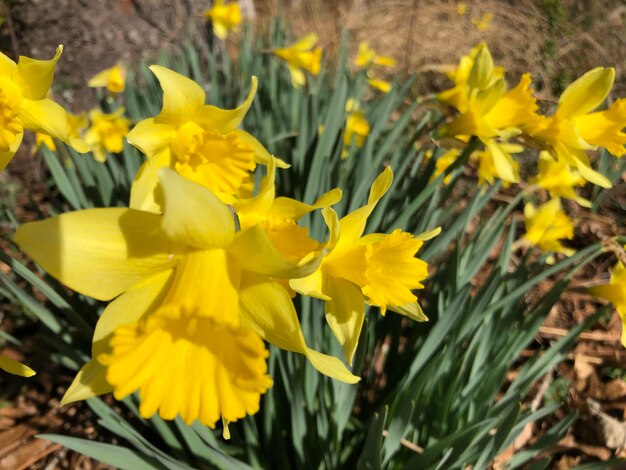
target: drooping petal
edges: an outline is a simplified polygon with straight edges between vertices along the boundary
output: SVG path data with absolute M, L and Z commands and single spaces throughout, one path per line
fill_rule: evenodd
M 43 99 L 35 101 L 24 99 L 22 103 L 22 107 L 19 115 L 19 119 L 25 128 L 37 132 L 41 132 L 67 142 L 69 137 L 69 129 L 67 123 L 67 115 L 64 109 L 55 102 L 49 99 Z
M 360 288 L 354 284 L 341 278 L 327 278 L 324 287 L 324 292 L 330 296 L 331 300 L 326 301 L 325 308 L 326 319 L 333 333 L 342 347 L 347 361 L 351 365 L 356 350 L 364 319 L 365 307 L 365 303 Z
M 164 198 L 164 213 L 162 223 L 162 228 L 169 238 L 182 244 L 199 248 L 224 247 L 230 244 L 235 234 L 235 227 L 233 215 L 226 205 L 221 202 L 218 198 L 205 188 L 184 178 L 169 168 L 164 168 L 158 171 Z
M 32 100 L 41 100 L 45 97 L 52 83 L 56 64 L 63 51 L 63 46 L 59 45 L 56 50 L 55 56 L 50 60 L 40 60 L 29 58 L 24 56 L 20 56 L 17 66 L 17 75 L 16 79 L 25 98 Z
M 205 100 L 205 93 L 201 86 L 192 80 L 182 75 L 167 68 L 157 65 L 152 65 L 150 68 L 157 78 L 163 91 L 163 105 L 161 113 L 154 120 L 160 124 L 168 124 L 176 126 L 182 125 L 187 121 L 192 120 L 196 113 L 204 106 Z
M 98 321 L 94 332 L 92 348 L 92 357 L 96 357 L 101 354 L 110 352 L 109 342 L 114 331 L 117 327 L 137 321 L 147 313 L 153 310 L 161 304 L 171 284 L 173 269 L 168 269 L 145 278 L 108 304 Z
M 84 400 L 111 392 L 113 388 L 106 380 L 106 369 L 97 360 L 93 359 L 83 366 L 80 370 L 70 386 L 65 393 L 61 401 L 61 406 L 65 406 L 71 403 Z
M 338 245 L 350 243 L 361 237 L 365 228 L 368 218 L 372 213 L 378 202 L 387 191 L 391 185 L 393 177 L 393 173 L 390 167 L 386 167 L 385 169 L 374 181 L 369 195 L 367 204 L 357 209 L 344 217 L 340 221 L 341 229 L 341 234 Z
M 560 97 L 556 115 L 559 118 L 571 118 L 588 113 L 599 106 L 607 96 L 613 84 L 615 76 L 615 70 L 611 68 L 597 67 L 587 72 L 567 87 Z
M 141 121 L 128 133 L 126 137 L 129 143 L 137 148 L 148 157 L 152 157 L 169 146 L 174 136 L 174 127 L 169 124 L 156 123 L 153 117 Z
M 253 76 L 251 79 L 251 84 L 249 92 L 243 103 L 238 107 L 232 110 L 226 110 L 210 105 L 202 107 L 194 116 L 194 121 L 206 129 L 216 129 L 222 132 L 228 132 L 235 129 L 242 121 L 251 106 L 257 90 L 258 82 L 257 77 Z
M 405 316 L 415 321 L 419 322 L 423 322 L 428 321 L 428 317 L 424 314 L 422 309 L 418 302 L 412 302 L 401 306 L 389 306 L 388 309 L 394 312 Z
M 35 375 L 36 373 L 34 370 L 27 366 L 4 355 L 0 355 L 0 369 L 15 375 L 26 377 L 30 377 Z
M 171 268 L 177 261 L 172 255 L 177 248 L 166 238 L 152 235 L 158 233 L 161 217 L 157 215 L 123 208 L 97 208 L 68 213 L 41 221 L 24 224 L 15 232 L 14 240 L 20 247 L 49 273 L 70 288 L 88 296 L 103 300 L 109 300 L 126 291 L 147 276 Z
M 0 77 L 5 78 L 11 79 L 17 69 L 17 66 L 15 62 L 7 56 L 4 53 L 0 52 Z
M 324 300 L 330 300 L 330 297 L 323 293 L 324 285 L 324 269 L 318 269 L 306 277 L 290 279 L 289 284 L 290 288 L 303 295 L 318 298 Z
M 99 356 L 98 360 L 107 367 L 107 381 L 113 385 L 115 398 L 121 399 L 138 389 L 140 396 L 140 414 L 147 419 L 157 411 L 163 419 L 174 419 L 178 414 L 188 425 L 196 420 L 212 429 L 220 418 L 233 422 L 258 411 L 261 396 L 273 383 L 267 373 L 266 359 L 268 354 L 261 339 L 253 331 L 230 325 L 223 325 L 211 318 L 198 317 L 195 311 L 187 311 L 176 304 L 163 307 L 143 320 L 116 329 L 111 344 L 111 354 Z
M 235 129 L 239 139 L 244 142 L 254 150 L 255 154 L 255 162 L 260 164 L 269 165 L 270 160 L 273 160 L 277 168 L 286 169 L 292 166 L 279 158 L 270 154 L 264 146 L 254 137 L 250 134 L 240 129 Z
M 240 312 L 242 325 L 249 327 L 267 341 L 282 349 L 304 354 L 314 367 L 323 374 L 346 383 L 356 383 L 361 379 L 352 374 L 338 358 L 325 355 L 311 349 L 307 346 L 292 302 L 286 290 L 278 284 L 264 277 L 246 273 L 242 279 L 242 289 L 240 295 Z

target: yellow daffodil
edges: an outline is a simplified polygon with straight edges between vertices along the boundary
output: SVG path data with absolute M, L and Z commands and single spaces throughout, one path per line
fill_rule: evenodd
M 584 114 L 575 118 L 576 127 L 583 140 L 589 144 L 595 146 L 604 147 L 617 158 L 626 155 L 626 133 L 622 131 L 626 128 L 626 97 L 615 101 L 607 110 L 588 114 Z
M 124 108 L 118 108 L 115 112 L 106 114 L 102 113 L 99 109 L 92 110 L 89 114 L 91 124 L 85 135 L 85 140 L 90 147 L 97 162 L 105 162 L 107 158 L 107 153 L 120 153 L 123 149 L 123 139 L 128 133 L 130 121 L 123 116 L 124 112 Z
M 619 261 L 612 271 L 609 284 L 593 287 L 589 289 L 589 293 L 594 296 L 607 300 L 612 303 L 620 316 L 622 320 L 622 329 L 621 342 L 626 347 L 626 267 Z
M 31 152 L 33 155 L 36 150 L 42 146 L 42 145 L 53 151 L 56 151 L 56 145 L 53 138 L 47 134 L 37 132 L 35 135 L 35 144 Z
M 622 113 L 626 113 L 626 107 L 619 102 L 616 106 L 604 112 L 588 114 L 603 102 L 611 89 L 615 75 L 614 69 L 598 67 L 586 73 L 567 87 L 560 97 L 555 114 L 525 125 L 524 132 L 543 145 L 559 159 L 576 168 L 584 179 L 597 185 L 608 188 L 612 185 L 607 178 L 591 168 L 589 160 L 585 152 L 598 146 L 606 146 L 615 149 L 614 145 L 621 139 L 619 126 L 621 113 L 621 124 L 626 118 Z M 591 140 L 586 142 L 584 136 Z
M 5 168 L 17 151 L 23 139 L 23 131 L 27 129 L 59 139 L 71 145 L 79 152 L 84 152 L 88 150 L 84 142 L 73 140 L 68 134 L 66 111 L 54 101 L 46 97 L 51 85 L 56 64 L 63 50 L 63 46 L 59 46 L 54 57 L 50 60 L 38 60 L 20 56 L 17 64 L 4 54 L 0 53 L 0 171 Z
M 435 179 L 442 174 L 457 160 L 461 153 L 459 149 L 452 149 L 447 151 L 438 157 L 435 164 L 435 170 L 432 176 L 431 180 Z M 444 184 L 448 184 L 450 180 L 452 175 L 451 174 L 444 177 Z M 432 157 L 432 150 L 431 155 Z
M 97 88 L 107 88 L 112 93 L 118 94 L 123 92 L 125 88 L 126 73 L 127 73 L 126 67 L 120 64 L 117 64 L 110 68 L 103 70 L 92 77 L 87 83 L 88 87 Z
M 564 198 L 573 200 L 582 206 L 587 207 L 591 207 L 591 202 L 579 196 L 575 193 L 574 188 L 584 186 L 586 182 L 576 170 L 571 169 L 567 162 L 554 159 L 548 151 L 542 151 L 539 156 L 538 175 L 530 182 L 549 192 L 551 198 Z
M 480 18 L 472 18 L 472 20 L 471 20 L 474 25 L 479 31 L 483 31 L 489 28 L 490 25 L 494 15 L 493 14 L 489 12 L 485 12 Z
M 318 75 L 321 67 L 322 49 L 314 46 L 318 43 L 318 37 L 315 33 L 311 33 L 289 47 L 277 49 L 272 52 L 286 62 L 290 72 L 293 86 L 297 88 L 302 87 L 306 82 L 305 70 L 315 76 Z
M 389 82 L 384 80 L 372 78 L 371 78 L 367 80 L 368 84 L 373 88 L 377 89 L 383 93 L 387 93 L 391 90 L 392 86 L 393 85 Z
M 21 376 L 25 377 L 29 377 L 33 376 L 37 373 L 29 367 L 5 356 L 0 354 L 0 369 L 12 374 Z
M 504 77 L 504 69 L 498 66 L 494 66 L 492 57 L 487 47 L 484 43 L 480 43 L 472 49 L 468 55 L 462 56 L 457 67 L 452 72 L 448 72 L 447 75 L 454 83 L 454 87 L 439 93 L 437 99 L 452 106 L 461 112 L 467 111 L 471 94 L 491 87 L 498 81 Z
M 370 132 L 370 126 L 363 112 L 359 108 L 357 103 L 353 99 L 349 99 L 346 104 L 346 109 L 347 115 L 345 127 L 343 144 L 344 148 L 342 152 L 342 158 L 347 158 L 349 155 L 348 149 L 353 141 L 358 148 L 363 147 L 366 139 Z
M 358 48 L 358 53 L 355 59 L 355 66 L 360 69 L 366 69 L 372 66 L 394 67 L 396 64 L 396 60 L 391 57 L 378 55 L 376 51 L 365 42 L 360 42 Z
M 14 234 L 16 243 L 54 277 L 78 292 L 102 300 L 112 300 L 98 321 L 93 340 L 92 360 L 82 368 L 63 399 L 64 404 L 112 391 L 119 400 L 139 390 L 141 415 L 147 418 L 157 412 L 166 420 L 180 415 L 187 424 L 197 420 L 212 428 L 220 418 L 227 423 L 258 412 L 260 397 L 273 383 L 267 374 L 265 340 L 281 348 L 303 354 L 320 372 L 350 384 L 358 381 L 339 359 L 321 354 L 306 345 L 290 295 L 272 278 L 290 278 L 309 274 L 319 263 L 319 256 L 299 265 L 289 262 L 279 255 L 263 229 L 259 225 L 237 232 L 232 211 L 207 189 L 182 177 L 168 167 L 159 171 L 164 203 L 163 215 L 123 208 L 90 209 L 66 214 L 39 222 L 25 224 Z
M 236 1 L 225 4 L 223 0 L 215 0 L 212 7 L 204 12 L 203 14 L 207 21 L 211 21 L 213 26 L 213 30 L 216 36 L 222 40 L 225 40 L 230 32 L 236 29 L 240 24 L 242 20 L 242 16 L 240 6 Z
M 365 300 L 371 305 L 380 307 L 383 316 L 388 308 L 418 321 L 426 320 L 411 289 L 424 288 L 420 282 L 428 276 L 427 263 L 414 257 L 424 241 L 436 235 L 439 230 L 417 236 L 396 229 L 390 234 L 375 233 L 363 236 L 367 219 L 380 199 L 390 187 L 393 173 L 388 167 L 373 183 L 367 204 L 339 220 L 333 209 L 328 207 L 321 210 L 332 234 L 325 248 L 328 253 L 316 271 L 306 277 L 289 281 L 291 286 L 296 292 L 326 300 L 325 309 L 327 322 L 342 347 L 347 360 L 351 364 L 364 320 Z
M 151 69 L 158 79 L 163 90 L 163 108 L 158 116 L 140 121 L 127 136 L 127 141 L 143 152 L 148 158 L 140 169 L 133 185 L 133 197 L 130 207 L 151 211 L 159 211 L 161 204 L 158 188 L 158 170 L 163 167 L 171 167 L 186 178 L 201 184 L 218 196 L 224 202 L 231 203 L 240 189 L 249 182 L 249 176 L 259 163 L 267 165 L 272 156 L 253 136 L 238 128 L 251 105 L 257 89 L 257 79 L 253 76 L 249 95 L 237 109 L 227 110 L 205 104 L 205 92 L 197 83 L 184 76 L 164 67 L 153 65 Z M 277 166 L 284 168 L 290 166 L 276 159 Z
M 514 159 L 512 155 L 523 151 L 523 147 L 519 145 L 506 142 L 499 142 L 494 139 L 488 139 L 484 141 L 485 147 L 482 151 L 473 152 L 471 159 L 478 162 L 478 168 L 479 184 L 487 183 L 492 185 L 498 179 L 503 181 L 505 188 L 511 184 L 519 182 L 519 165 Z
M 567 248 L 561 244 L 561 239 L 572 239 L 574 235 L 574 225 L 561 208 L 560 199 L 552 199 L 538 208 L 529 203 L 525 205 L 524 211 L 524 215 L 526 230 L 524 237 L 527 241 L 537 246 L 543 251 L 563 253 L 567 256 L 574 254 L 575 250 Z

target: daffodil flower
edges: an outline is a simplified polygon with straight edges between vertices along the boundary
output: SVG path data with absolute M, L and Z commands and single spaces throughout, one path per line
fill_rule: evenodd
M 50 60 L 38 60 L 20 56 L 17 64 L 4 54 L 0 53 L 0 171 L 5 168 L 17 151 L 23 139 L 23 133 L 25 129 L 44 134 L 57 138 L 71 145 L 79 152 L 85 152 L 89 149 L 84 142 L 70 138 L 68 131 L 66 111 L 54 101 L 46 97 L 51 85 L 56 64 L 63 50 L 63 46 L 59 46 L 54 57 Z
M 33 369 L 19 362 L 9 358 L 3 355 L 0 355 L 0 369 L 12 374 L 21 376 L 26 377 L 30 377 L 35 375 L 36 373 Z
M 530 181 L 548 192 L 552 198 L 562 198 L 574 200 L 583 207 L 591 207 L 590 201 L 579 196 L 575 193 L 574 188 L 584 186 L 586 182 L 575 169 L 573 169 L 564 161 L 555 159 L 548 151 L 542 151 L 539 156 L 538 175 Z
M 560 253 L 570 256 L 576 251 L 562 245 L 561 240 L 566 239 L 572 239 L 574 235 L 574 225 L 561 208 L 560 199 L 553 199 L 536 208 L 530 202 L 524 206 L 524 216 L 526 231 L 524 238 L 529 242 L 537 246 L 543 251 Z
M 343 148 L 341 157 L 346 159 L 349 155 L 348 148 L 354 142 L 357 147 L 360 148 L 365 144 L 365 141 L 370 132 L 370 126 L 364 114 L 359 108 L 358 104 L 353 99 L 349 99 L 346 104 L 346 109 L 347 115 L 344 133 Z
M 161 66 L 153 65 L 151 69 L 158 79 L 163 90 L 163 106 L 160 115 L 139 122 L 127 136 L 127 140 L 145 154 L 148 158 L 139 171 L 133 184 L 132 208 L 158 212 L 162 202 L 158 190 L 158 170 L 163 167 L 171 167 L 186 178 L 204 186 L 218 196 L 223 202 L 231 203 L 240 189 L 249 182 L 250 173 L 256 168 L 257 163 L 267 165 L 270 159 L 275 158 L 251 135 L 238 128 L 251 105 L 257 89 L 257 79 L 253 76 L 249 95 L 237 109 L 227 110 L 205 104 L 205 92 L 197 83 L 180 74 Z M 277 166 L 284 168 L 290 166 L 276 158 Z
M 396 61 L 393 57 L 377 55 L 379 54 L 365 42 L 360 42 L 358 48 L 358 52 L 354 63 L 357 68 L 362 69 L 366 69 L 373 66 L 392 67 L 396 66 Z
M 584 141 L 591 145 L 604 147 L 617 158 L 626 155 L 626 133 L 622 131 L 626 128 L 626 99 L 622 98 L 615 101 L 607 110 L 588 114 L 584 114 L 575 118 L 576 127 Z
M 230 209 L 207 189 L 184 178 L 171 169 L 165 168 L 159 172 L 164 203 L 163 215 L 122 208 L 93 209 L 64 214 L 44 221 L 25 224 L 14 234 L 16 243 L 54 277 L 76 291 L 100 300 L 112 300 L 98 321 L 93 340 L 92 360 L 83 367 L 62 399 L 64 404 L 112 391 L 119 400 L 139 390 L 141 415 L 146 418 L 157 412 L 166 420 L 180 415 L 187 424 L 197 420 L 212 428 L 220 418 L 230 423 L 258 411 L 260 397 L 272 384 L 265 361 L 268 354 L 262 340 L 266 340 L 281 348 L 303 354 L 320 372 L 350 384 L 358 381 L 339 359 L 312 350 L 305 343 L 294 307 L 287 291 L 271 279 L 308 275 L 319 264 L 319 256 L 300 266 L 290 262 L 280 256 L 263 230 L 258 225 L 238 232 Z
M 125 88 L 126 73 L 127 73 L 126 67 L 120 64 L 117 64 L 110 68 L 103 70 L 95 75 L 88 81 L 87 86 L 94 88 L 107 88 L 111 93 L 118 94 L 123 92 Z
M 594 296 L 607 300 L 612 303 L 615 307 L 622 320 L 622 329 L 621 342 L 626 347 L 626 269 L 622 262 L 618 262 L 612 271 L 609 284 L 602 285 L 590 288 L 589 293 Z
M 296 292 L 325 300 L 325 310 L 327 322 L 342 347 L 348 363 L 352 362 L 363 323 L 366 300 L 371 305 L 380 307 L 383 316 L 388 308 L 418 321 L 426 320 L 411 289 L 424 288 L 420 281 L 428 276 L 427 263 L 414 257 L 424 241 L 438 234 L 440 229 L 416 236 L 397 229 L 390 234 L 375 233 L 363 236 L 367 219 L 380 199 L 390 187 L 393 173 L 388 167 L 374 182 L 370 192 L 367 204 L 340 219 L 331 207 L 321 210 L 331 232 L 331 237 L 325 248 L 328 253 L 323 259 L 317 270 L 308 276 L 291 280 L 290 285 Z
M 508 187 L 511 183 L 515 183 L 519 182 L 519 165 L 514 159 L 512 155 L 523 151 L 523 147 L 519 145 L 506 142 L 500 142 L 495 139 L 486 139 L 482 142 L 486 145 L 483 150 L 475 152 L 471 155 L 471 159 L 478 162 L 478 168 L 479 184 L 487 183 L 492 185 L 498 179 L 503 181 L 504 186 Z
M 370 86 L 384 93 L 388 93 L 391 89 L 393 85 L 389 82 L 381 79 L 371 78 L 367 80 L 367 81 Z
M 221 40 L 225 40 L 230 32 L 236 29 L 240 24 L 242 20 L 241 10 L 237 1 L 225 4 L 223 0 L 215 0 L 212 7 L 204 12 L 203 15 L 206 19 L 211 21 L 213 26 L 213 30 L 216 36 Z
M 318 43 L 318 37 L 315 33 L 311 33 L 292 45 L 286 48 L 275 49 L 273 53 L 286 62 L 291 75 L 292 83 L 295 88 L 301 88 L 306 82 L 305 70 L 315 76 L 318 75 L 321 67 L 322 49 L 314 46 Z
M 615 75 L 614 69 L 598 67 L 586 73 L 567 87 L 560 97 L 555 114 L 524 126 L 524 132 L 542 144 L 559 159 L 576 168 L 584 179 L 602 187 L 608 188 L 612 185 L 607 178 L 591 168 L 590 163 L 585 151 L 593 149 L 597 146 L 607 146 L 614 149 L 616 140 L 625 137 L 620 135 L 619 122 L 624 123 L 626 119 L 626 106 L 619 104 L 612 109 L 604 112 L 588 114 L 605 100 L 612 86 Z
M 120 153 L 123 149 L 123 139 L 128 133 L 130 121 L 123 116 L 125 111 L 121 106 L 114 113 L 103 113 L 98 109 L 92 110 L 89 114 L 91 125 L 87 130 L 85 136 L 85 140 L 92 150 L 95 160 L 102 163 L 106 161 L 107 157 L 107 152 L 112 153 Z

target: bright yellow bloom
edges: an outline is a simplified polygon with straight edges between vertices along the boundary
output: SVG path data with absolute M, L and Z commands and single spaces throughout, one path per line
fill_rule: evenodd
M 396 229 L 390 234 L 375 233 L 363 236 L 367 219 L 380 199 L 390 187 L 393 173 L 388 167 L 373 183 L 366 205 L 339 219 L 332 208 L 324 208 L 322 212 L 331 232 L 331 237 L 325 248 L 328 253 L 317 270 L 308 276 L 300 279 L 291 279 L 290 286 L 299 293 L 326 300 L 325 309 L 327 322 L 342 347 L 347 360 L 351 364 L 364 320 L 365 302 L 380 307 L 383 316 L 387 308 L 419 321 L 426 320 L 412 291 L 424 287 L 420 282 L 428 276 L 427 263 L 414 257 L 424 241 L 436 235 L 439 230 L 417 236 Z
M 30 130 L 57 138 L 71 145 L 79 152 L 84 152 L 88 150 L 87 146 L 81 141 L 76 141 L 68 135 L 67 119 L 65 110 L 55 102 L 46 97 L 52 82 L 56 64 L 63 50 L 63 46 L 59 46 L 54 57 L 50 60 L 38 60 L 20 56 L 17 64 L 5 55 L 0 52 L 0 171 L 5 168 L 17 151 L 22 141 L 24 128 Z
M 485 146 L 484 150 L 472 153 L 471 158 L 478 162 L 478 168 L 479 184 L 487 183 L 492 184 L 498 179 L 502 180 L 506 188 L 512 183 L 519 183 L 519 164 L 514 160 L 512 154 L 523 152 L 523 147 L 519 145 L 506 142 L 499 142 L 493 139 L 484 140 Z
M 35 133 L 35 145 L 31 153 L 34 153 L 37 149 L 43 145 L 52 151 L 56 151 L 56 146 L 53 138 L 49 135 L 42 133 Z
M 592 169 L 585 151 L 592 149 L 597 145 L 610 147 L 614 150 L 619 150 L 616 145 L 621 140 L 619 125 L 624 122 L 626 107 L 619 102 L 610 109 L 600 113 L 588 114 L 603 102 L 611 89 L 615 75 L 614 69 L 598 67 L 586 73 L 568 86 L 561 96 L 555 114 L 525 125 L 523 131 L 548 149 L 559 159 L 576 168 L 584 179 L 597 185 L 607 188 L 611 187 L 610 181 L 604 176 Z M 584 135 L 591 140 L 586 142 Z
M 130 121 L 123 116 L 125 109 L 120 107 L 115 112 L 106 114 L 102 113 L 99 109 L 92 110 L 89 114 L 91 125 L 85 135 L 85 140 L 90 146 L 96 161 L 105 163 L 108 153 L 120 153 L 123 149 L 123 139 L 128 134 Z
M 71 113 L 67 113 L 68 123 L 68 132 L 70 136 L 75 139 L 82 139 L 84 132 L 88 126 L 88 120 L 86 114 L 82 113 L 78 115 L 75 115 Z
M 355 59 L 355 66 L 360 69 L 366 69 L 372 66 L 394 67 L 396 64 L 396 60 L 391 57 L 378 55 L 376 51 L 365 42 L 361 42 L 359 45 L 358 53 Z
M 215 35 L 222 40 L 225 40 L 231 31 L 236 30 L 242 21 L 242 16 L 240 6 L 236 1 L 225 4 L 223 0 L 215 0 L 212 7 L 204 12 L 203 15 L 207 20 L 212 22 Z
M 377 89 L 383 93 L 387 93 L 391 90 L 392 86 L 390 82 L 384 80 L 372 78 L 367 80 L 368 84 L 373 88 Z
M 479 18 L 481 19 L 473 18 L 472 17 L 472 22 L 479 31 L 483 31 L 489 28 L 490 25 L 494 15 L 490 12 L 486 12 Z
M 586 182 L 577 171 L 571 169 L 566 162 L 554 159 L 548 151 L 541 151 L 539 157 L 538 174 L 531 182 L 548 191 L 552 198 L 564 198 L 573 200 L 582 206 L 587 207 L 591 207 L 591 202 L 579 196 L 575 192 L 573 187 L 584 186 Z
M 126 67 L 120 64 L 117 64 L 110 68 L 103 70 L 92 77 L 87 83 L 88 87 L 97 88 L 101 88 L 105 87 L 112 93 L 122 93 L 125 88 L 126 73 L 127 73 Z
M 29 377 L 33 376 L 37 373 L 29 367 L 5 356 L 0 354 L 0 369 L 1 369 L 12 374 L 21 376 L 25 377 Z
M 524 238 L 544 251 L 553 252 L 558 252 L 570 256 L 575 253 L 575 250 L 564 247 L 559 240 L 566 239 L 572 239 L 574 235 L 574 225 L 562 210 L 559 199 L 552 199 L 538 208 L 529 203 L 525 205 L 524 212 L 526 231 Z
M 347 158 L 349 154 L 348 149 L 353 141 L 358 148 L 363 147 L 366 139 L 370 132 L 370 126 L 363 112 L 359 110 L 358 105 L 354 100 L 349 99 L 346 104 L 346 112 L 348 113 L 345 127 L 343 144 L 344 148 L 342 152 L 342 158 Z
M 435 179 L 442 174 L 457 160 L 461 153 L 459 149 L 451 149 L 446 152 L 438 157 L 435 164 L 435 170 L 432 176 L 431 180 Z M 448 184 L 450 180 L 452 175 L 450 174 L 444 178 L 443 184 Z M 432 156 L 432 150 L 429 157 Z
M 318 37 L 315 33 L 311 33 L 289 47 L 274 50 L 273 53 L 280 58 L 286 61 L 288 68 L 290 72 L 293 86 L 297 88 L 302 87 L 306 82 L 305 70 L 315 76 L 318 75 L 321 67 L 322 49 L 314 46 L 318 43 Z
M 593 287 L 589 289 L 589 293 L 594 296 L 607 300 L 612 303 L 615 307 L 622 320 L 622 331 L 621 342 L 626 347 L 626 269 L 622 263 L 618 261 L 612 272 L 609 284 Z
M 626 133 L 622 131 L 626 126 L 626 97 L 615 101 L 607 110 L 583 115 L 575 118 L 576 127 L 580 135 L 584 141 L 591 145 L 604 147 L 617 158 L 626 155 Z
M 158 170 L 163 167 L 171 167 L 186 178 L 204 186 L 215 194 L 224 202 L 231 203 L 240 189 L 248 183 L 250 174 L 258 164 L 266 164 L 273 158 L 256 138 L 238 128 L 251 105 L 257 89 L 257 79 L 253 76 L 249 95 L 237 109 L 227 110 L 205 104 L 205 92 L 195 81 L 164 67 L 153 65 L 151 69 L 158 79 L 163 90 L 163 106 L 159 115 L 139 122 L 127 136 L 127 141 L 149 157 L 139 170 L 133 186 L 132 208 L 159 212 L 161 204 L 158 188 Z M 282 168 L 289 167 L 283 161 L 276 160 L 277 165 Z
M 118 400 L 138 390 L 140 397 L 140 413 L 145 419 L 157 412 L 166 420 L 179 415 L 187 424 L 197 420 L 212 428 L 220 418 L 227 423 L 258 412 L 260 397 L 272 384 L 265 361 L 268 354 L 262 340 L 304 355 L 320 372 L 350 384 L 358 381 L 339 359 L 321 354 L 306 345 L 290 295 L 271 278 L 288 278 L 308 275 L 321 261 L 315 256 L 306 264 L 297 265 L 282 258 L 259 225 L 237 232 L 232 211 L 206 188 L 187 180 L 169 168 L 159 171 L 164 203 L 163 215 L 123 208 L 92 209 L 63 214 L 57 217 L 23 225 L 15 234 L 16 243 L 54 277 L 78 292 L 102 300 L 112 300 L 99 319 L 93 338 L 92 360 L 82 368 L 63 399 L 64 404 L 112 391 Z

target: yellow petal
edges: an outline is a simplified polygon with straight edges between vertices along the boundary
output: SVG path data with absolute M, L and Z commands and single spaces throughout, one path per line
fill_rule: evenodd
M 474 62 L 468 77 L 467 83 L 470 88 L 483 89 L 488 86 L 493 77 L 494 69 L 493 59 L 486 45 L 481 43 L 478 47 Z
M 324 286 L 324 269 L 318 269 L 307 276 L 299 278 L 289 279 L 289 286 L 294 290 L 300 294 L 325 300 L 330 300 L 330 297 L 323 292 Z
M 14 75 L 15 70 L 16 72 L 17 67 L 16 63 L 2 52 L 0 52 L 0 77 L 8 78 L 11 79 Z
M 239 139 L 245 143 L 253 149 L 255 153 L 255 162 L 264 165 L 268 165 L 270 160 L 273 160 L 277 168 L 288 169 L 291 165 L 281 159 L 270 154 L 267 150 L 258 140 L 248 133 L 240 129 L 235 130 Z
M 253 76 L 251 79 L 251 84 L 249 92 L 243 103 L 238 107 L 232 110 L 221 109 L 211 105 L 204 106 L 194 117 L 194 121 L 206 129 L 217 129 L 223 132 L 228 132 L 236 128 L 242 121 L 251 106 L 257 90 L 258 82 L 257 77 Z M 253 146 L 256 151 L 258 149 Z
M 307 204 L 290 198 L 284 197 L 276 198 L 270 212 L 276 216 L 282 218 L 290 218 L 296 220 L 304 215 L 313 211 L 319 209 L 333 205 L 340 201 L 342 196 L 342 192 L 339 188 L 335 188 L 321 195 L 313 204 Z
M 167 68 L 157 65 L 152 65 L 150 68 L 157 78 L 163 91 L 163 105 L 161 113 L 157 116 L 156 121 L 160 124 L 164 124 L 181 125 L 188 121 L 193 119 L 194 115 L 204 106 L 205 100 L 205 93 L 201 86 L 192 80 L 182 75 Z
M 316 33 L 310 33 L 301 39 L 292 45 L 290 48 L 299 51 L 306 51 L 312 48 L 316 45 L 318 41 L 318 37 Z
M 378 202 L 387 191 L 391 185 L 393 178 L 393 173 L 390 167 L 387 167 L 375 180 L 370 191 L 367 204 L 340 219 L 341 230 L 341 235 L 338 244 L 341 245 L 352 242 L 361 237 L 365 228 L 367 222 L 367 218 L 371 215 Z
M 415 321 L 420 322 L 424 322 L 428 321 L 428 317 L 424 314 L 418 302 L 413 302 L 400 306 L 388 306 L 389 310 L 394 312 L 405 316 Z
M 233 215 L 227 206 L 208 190 L 200 185 L 187 180 L 169 168 L 162 168 L 159 173 L 164 200 L 164 214 L 162 224 L 162 228 L 169 238 L 183 244 L 199 248 L 224 247 L 230 244 L 235 234 L 235 225 Z
M 323 374 L 346 383 L 356 383 L 361 379 L 352 374 L 338 358 L 325 355 L 311 349 L 306 345 L 296 313 L 288 293 L 282 286 L 263 277 L 247 273 L 242 280 L 242 289 L 240 295 L 241 318 L 242 324 L 253 330 L 267 341 L 283 349 L 304 354 L 314 367 Z
M 67 123 L 68 118 L 64 109 L 55 102 L 49 99 L 42 99 L 35 101 L 24 99 L 22 103 L 19 119 L 22 123 L 25 129 L 43 133 L 67 142 L 69 137 L 69 129 Z
M 32 100 L 39 100 L 45 97 L 52 83 L 56 64 L 61 55 L 63 50 L 63 46 L 59 45 L 56 50 L 55 56 L 50 60 L 39 60 L 21 56 L 17 65 L 17 81 L 25 98 Z
M 364 319 L 365 307 L 365 303 L 360 288 L 351 282 L 338 278 L 327 278 L 325 283 L 324 290 L 331 298 L 325 305 L 325 311 L 326 319 L 333 333 L 342 347 L 348 363 L 352 364 L 354 354 L 356 350 Z
M 168 124 L 157 124 L 153 118 L 149 118 L 139 122 L 126 136 L 129 143 L 137 148 L 148 157 L 151 157 L 168 147 L 174 136 L 174 127 Z
M 238 233 L 232 244 L 228 247 L 228 251 L 231 256 L 238 261 L 243 270 L 254 272 L 280 278 L 295 278 L 305 276 L 312 272 L 318 267 L 321 262 L 321 255 L 314 257 L 306 263 L 298 265 L 283 258 L 276 249 L 268 236 L 259 224 L 248 229 Z
M 0 152 L 0 171 L 4 170 L 14 156 L 22 142 L 23 138 L 23 131 L 17 134 L 16 139 L 12 142 L 10 146 L 10 150 L 5 152 Z
M 171 268 L 177 261 L 170 255 L 175 248 L 167 239 L 151 235 L 159 230 L 161 216 L 122 208 L 104 208 L 77 211 L 41 221 L 24 224 L 15 232 L 14 241 L 50 274 L 72 289 L 100 300 L 109 300 L 127 290 L 147 276 Z
M 610 180 L 605 176 L 591 168 L 589 160 L 585 152 L 574 149 L 572 149 L 571 153 L 574 163 L 580 174 L 584 179 L 592 183 L 607 189 L 612 187 Z
M 432 229 L 432 230 L 415 235 L 415 239 L 423 241 L 427 241 L 437 236 L 441 233 L 441 227 L 436 227 L 438 228 Z
M 560 118 L 569 118 L 579 116 L 587 113 L 598 107 L 604 100 L 608 94 L 613 84 L 615 76 L 615 70 L 611 68 L 598 67 L 587 72 L 567 87 L 560 97 L 556 115 Z
M 101 354 L 110 352 L 109 342 L 114 331 L 117 327 L 137 321 L 147 313 L 159 306 L 167 293 L 172 281 L 173 269 L 168 269 L 146 277 L 141 281 L 109 303 L 98 320 L 94 333 L 92 348 L 92 357 L 96 357 Z
M 294 88 L 299 88 L 303 87 L 306 83 L 306 75 L 302 69 L 289 65 L 288 66 L 288 70 L 289 70 Z
M 130 208 L 148 212 L 159 213 L 163 213 L 163 194 L 159 184 L 158 171 L 162 168 L 172 166 L 172 157 L 169 149 L 166 149 L 144 162 L 138 171 L 132 184 L 130 199 Z
M 29 377 L 33 376 L 37 373 L 29 367 L 5 356 L 0 354 L 0 369 L 1 369 L 12 374 L 21 376 L 25 377 Z
M 71 403 L 88 399 L 111 392 L 113 388 L 106 380 L 106 368 L 93 359 L 86 364 L 80 370 L 70 386 L 65 393 L 61 401 L 61 406 L 65 406 Z

